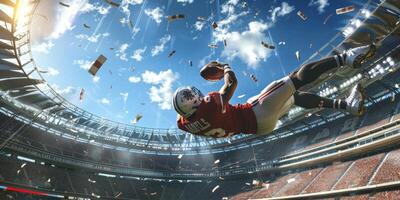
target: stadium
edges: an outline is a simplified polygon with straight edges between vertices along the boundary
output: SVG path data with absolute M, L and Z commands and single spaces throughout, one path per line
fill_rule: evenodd
M 370 0 L 356 4 L 358 9 L 352 10 L 351 19 L 328 40 L 322 41 L 323 45 L 315 48 L 310 56 L 301 60 L 295 67 L 353 47 L 374 43 L 378 48 L 375 56 L 356 70 L 344 69 L 324 75 L 312 84 L 306 86 L 306 90 L 322 96 L 344 98 L 355 83 L 362 83 L 366 90 L 365 115 L 355 117 L 345 112 L 329 109 L 315 109 L 307 110 L 293 106 L 287 115 L 282 117 L 277 128 L 270 134 L 261 136 L 240 134 L 228 138 L 216 139 L 189 134 L 175 127 L 166 128 L 156 123 L 157 119 L 151 119 L 149 124 L 141 125 L 139 121 L 142 116 L 151 115 L 151 111 L 141 113 L 131 124 L 105 117 L 87 110 L 58 91 L 35 57 L 32 31 L 36 28 L 34 19 L 46 17 L 39 7 L 45 3 L 40 0 L 0 0 L 0 199 L 121 199 L 146 200 L 189 199 L 193 200 L 220 199 L 400 199 L 400 78 L 400 2 L 396 0 Z M 109 4 L 109 9 L 120 9 L 125 1 L 99 1 L 98 4 Z M 55 1 L 58 8 L 73 9 L 72 1 Z M 169 29 L 173 28 L 176 18 L 184 17 L 177 15 L 168 22 Z M 174 50 L 167 56 L 173 58 L 183 52 Z M 74 77 L 65 76 L 61 78 L 74 83 Z M 136 25 L 131 20 L 130 25 L 133 30 Z M 224 40 L 226 48 L 232 43 Z M 137 92 L 146 94 L 145 90 Z

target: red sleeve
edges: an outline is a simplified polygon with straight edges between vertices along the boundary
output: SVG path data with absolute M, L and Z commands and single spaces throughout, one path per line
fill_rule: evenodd
M 184 123 L 184 119 L 181 115 L 177 120 L 177 124 L 178 128 L 182 130 L 187 132 L 187 131 L 184 126 L 183 123 Z
M 209 101 L 209 103 L 213 104 L 213 108 L 217 110 L 217 111 L 222 113 L 223 115 L 226 111 L 227 102 L 224 101 L 220 93 L 218 92 L 212 92 L 208 94 L 209 100 L 207 99 L 205 100 L 206 102 Z M 206 96 L 205 98 L 207 98 Z

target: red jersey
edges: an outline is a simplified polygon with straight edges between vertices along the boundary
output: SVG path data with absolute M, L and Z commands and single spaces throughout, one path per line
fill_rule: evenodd
M 179 129 L 189 132 L 196 135 L 208 136 L 217 138 L 222 137 L 229 137 L 238 133 L 255 134 L 257 129 L 256 118 L 251 105 L 247 103 L 245 104 L 230 105 L 228 102 L 224 102 L 220 93 L 216 92 L 212 92 L 205 96 L 194 114 L 188 119 L 184 118 L 180 116 L 177 121 Z

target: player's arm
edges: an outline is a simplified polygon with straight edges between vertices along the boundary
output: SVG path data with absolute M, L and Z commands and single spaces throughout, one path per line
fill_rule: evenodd
M 229 102 L 234 93 L 238 83 L 234 72 L 233 72 L 229 66 L 230 65 L 225 65 L 224 68 L 224 84 L 222 87 L 219 92 L 221 95 L 224 101 L 225 102 Z

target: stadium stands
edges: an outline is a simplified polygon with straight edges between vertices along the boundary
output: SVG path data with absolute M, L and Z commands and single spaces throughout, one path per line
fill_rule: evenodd
M 378 167 L 376 174 L 372 177 L 371 184 L 375 184 L 394 181 L 399 181 L 400 179 L 400 174 L 398 173 L 400 170 L 400 150 L 396 150 L 389 153 L 387 155 L 383 160 L 382 164 Z
M 242 198 L 242 194 L 235 196 L 234 199 L 245 199 L 249 198 L 253 199 L 284 196 L 306 194 L 328 191 L 334 191 L 371 185 L 394 182 L 400 180 L 399 171 L 399 159 L 400 150 L 394 150 L 387 153 L 382 153 L 354 160 L 341 163 L 340 162 L 334 163 L 323 168 L 317 168 L 300 172 L 296 172 L 288 175 L 283 176 L 265 185 L 263 189 L 257 190 L 253 195 L 250 190 L 244 194 L 246 198 Z M 395 196 L 400 191 L 389 191 L 387 192 L 382 192 L 370 195 L 361 195 L 353 196 L 349 199 L 363 199 Z
M 298 173 L 292 178 L 288 180 L 287 179 L 287 184 L 281 188 L 278 192 L 273 195 L 276 196 L 284 196 L 298 194 L 318 175 L 321 171 L 323 169 L 319 168 L 305 171 Z
M 343 162 L 345 163 L 340 163 L 329 166 L 323 169 L 319 175 L 310 183 L 310 185 L 304 189 L 303 193 L 312 193 L 324 191 L 329 191 L 340 178 L 343 174 L 348 168 L 350 164 L 349 162 Z

